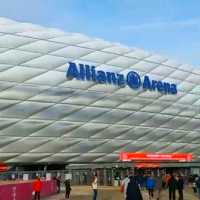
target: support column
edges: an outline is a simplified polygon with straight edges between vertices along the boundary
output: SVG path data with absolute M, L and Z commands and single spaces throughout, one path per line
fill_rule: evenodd
M 104 186 L 107 185 L 107 177 L 106 168 L 103 169 L 104 171 L 103 175 L 104 173 L 104 184 L 103 182 Z

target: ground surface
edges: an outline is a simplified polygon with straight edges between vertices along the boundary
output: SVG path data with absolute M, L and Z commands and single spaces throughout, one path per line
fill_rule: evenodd
M 102 187 L 99 189 L 99 193 L 98 200 L 123 200 L 123 196 L 122 195 L 119 191 L 119 188 L 113 187 Z M 84 186 L 76 186 L 72 187 L 72 192 L 70 200 L 92 200 L 92 192 L 90 187 Z M 188 189 L 184 191 L 184 200 L 198 200 L 198 198 L 194 196 L 191 190 L 189 189 Z M 42 200 L 64 200 L 64 194 L 62 193 L 58 195 L 56 195 Z M 167 191 L 163 191 L 161 196 L 162 196 L 160 200 L 168 200 L 168 195 Z M 148 197 L 146 191 L 143 191 L 144 200 L 148 200 Z M 177 200 L 178 200 L 178 194 L 177 196 Z M 156 200 L 156 198 L 152 199 L 155 200 Z

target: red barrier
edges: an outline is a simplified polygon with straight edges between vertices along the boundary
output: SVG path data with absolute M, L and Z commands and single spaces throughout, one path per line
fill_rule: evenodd
M 18 183 L 14 184 L 0 185 L 0 200 L 32 200 L 33 184 L 33 182 L 29 182 L 25 183 Z M 43 181 L 43 185 L 41 193 L 41 197 L 46 197 L 55 194 L 57 189 L 55 180 L 54 182 L 53 180 L 50 181 Z

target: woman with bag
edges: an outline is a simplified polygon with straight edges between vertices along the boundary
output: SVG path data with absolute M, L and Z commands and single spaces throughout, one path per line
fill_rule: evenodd
M 97 174 L 95 174 L 92 184 L 93 194 L 93 200 L 96 200 L 97 199 L 98 187 L 98 181 Z
M 123 180 L 122 180 L 121 184 L 121 188 L 120 189 L 121 193 L 125 194 L 124 195 L 124 200 L 126 200 L 126 194 L 129 181 L 130 181 L 128 176 L 127 174 Z

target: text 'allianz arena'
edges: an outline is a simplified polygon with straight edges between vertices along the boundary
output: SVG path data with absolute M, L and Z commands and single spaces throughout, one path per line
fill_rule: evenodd
M 100 39 L 90 38 L 84 35 L 75 33 L 68 33 L 55 29 L 43 27 L 26 23 L 21 23 L 0 17 L 0 161 L 8 163 L 70 163 L 93 162 L 118 162 L 120 152 L 152 152 L 169 153 L 180 152 L 193 153 L 197 160 L 200 152 L 200 70 L 187 65 L 183 65 L 163 57 L 146 52 L 136 48 L 131 48 L 115 43 L 111 43 Z

